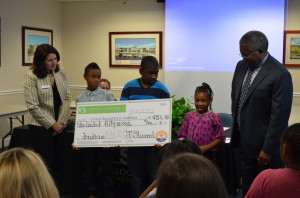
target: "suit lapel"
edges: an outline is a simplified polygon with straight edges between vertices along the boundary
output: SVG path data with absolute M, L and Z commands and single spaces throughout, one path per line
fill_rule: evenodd
M 244 103 L 245 104 L 249 97 L 256 88 L 270 72 L 269 64 L 268 63 L 270 59 L 270 54 L 269 56 L 265 63 L 264 63 L 256 76 L 249 89 L 246 97 Z

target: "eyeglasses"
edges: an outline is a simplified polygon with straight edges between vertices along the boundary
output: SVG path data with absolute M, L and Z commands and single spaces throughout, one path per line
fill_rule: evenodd
M 243 58 L 248 58 L 251 54 L 255 52 L 256 51 L 253 51 L 247 54 L 244 54 L 240 53 L 239 55 Z

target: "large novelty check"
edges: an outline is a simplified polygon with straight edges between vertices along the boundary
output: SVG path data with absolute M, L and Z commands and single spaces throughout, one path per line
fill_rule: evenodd
M 119 145 L 122 146 L 152 146 L 156 144 L 164 144 L 171 141 L 171 131 L 172 109 L 172 99 L 156 99 L 152 100 L 142 100 L 120 101 L 101 102 L 93 103 L 77 103 L 74 142 L 77 147 L 107 147 Z

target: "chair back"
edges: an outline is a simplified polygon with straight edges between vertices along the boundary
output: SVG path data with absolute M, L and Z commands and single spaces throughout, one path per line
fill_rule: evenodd
M 232 126 L 233 118 L 232 120 L 232 115 L 227 113 L 218 113 L 219 116 L 222 122 L 223 127 L 230 127 Z

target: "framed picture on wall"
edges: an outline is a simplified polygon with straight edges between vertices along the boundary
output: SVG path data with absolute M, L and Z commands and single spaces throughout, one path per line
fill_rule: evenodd
M 156 57 L 159 62 L 161 69 L 162 65 L 162 31 L 151 31 L 149 32 L 109 32 L 109 59 L 110 67 L 131 67 L 135 68 L 139 67 L 141 61 L 144 56 L 152 56 Z
M 22 26 L 22 64 L 23 66 L 27 66 L 32 65 L 34 53 L 37 46 L 41 44 L 48 44 L 53 45 L 53 30 L 38 28 Z
M 284 40 L 283 59 L 283 64 L 288 67 L 300 67 L 300 31 L 285 31 L 284 34 Z

